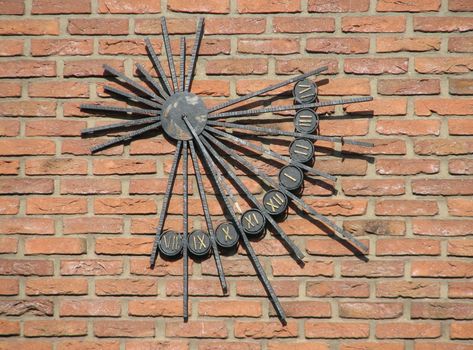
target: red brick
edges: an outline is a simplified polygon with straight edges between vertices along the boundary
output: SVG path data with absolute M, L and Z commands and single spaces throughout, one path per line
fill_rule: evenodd
M 439 139 L 435 140 L 429 139 L 423 140 L 415 141 L 414 146 L 414 150 L 416 154 L 421 155 L 437 155 L 441 156 L 450 155 L 461 155 L 473 153 L 473 144 L 470 140 L 464 139 Z
M 262 18 L 208 18 L 205 23 L 205 35 L 226 34 L 259 34 L 264 32 L 266 27 L 266 19 Z
M 416 219 L 412 221 L 413 229 L 413 233 L 417 235 L 442 236 L 462 236 L 469 235 L 473 233 L 473 228 L 469 221 L 457 220 L 431 220 L 433 219 L 426 220 Z
M 473 319 L 473 307 L 469 304 L 465 303 L 443 302 L 430 302 L 413 302 L 411 306 L 411 319 L 454 319 L 458 320 L 467 319 Z
M 297 21 L 294 21 L 295 17 L 273 17 L 273 32 L 278 33 L 302 33 L 325 32 L 335 32 L 335 20 L 332 18 L 320 18 L 297 16 Z M 308 42 L 313 39 L 309 39 Z
M 458 240 L 449 240 L 447 249 L 448 251 L 448 255 L 457 256 L 472 256 L 473 252 L 472 247 L 473 249 L 473 242 L 470 240 L 460 239 L 456 239 Z
M 99 0 L 98 5 L 98 13 L 124 14 L 138 14 L 159 13 L 161 8 L 160 0 L 145 0 L 137 2 L 132 0 Z
M 473 133 L 473 123 L 471 120 L 467 119 L 448 119 L 448 123 L 449 133 L 451 135 L 472 135 Z
M 458 198 L 460 199 L 448 199 L 447 204 L 449 212 L 450 215 L 455 216 L 473 216 L 473 200 L 463 199 Z
M 128 314 L 131 316 L 153 316 L 151 317 L 167 316 L 171 317 L 182 316 L 183 314 L 182 302 L 178 300 L 131 300 L 128 304 Z
M 448 7 L 449 11 L 461 12 L 463 11 L 467 12 L 468 11 L 473 11 L 473 5 L 467 0 L 449 0 Z
M 119 60 L 105 59 L 90 59 L 86 60 L 80 60 L 68 61 L 64 62 L 64 73 L 63 73 L 65 77 L 102 77 L 104 74 L 104 70 L 103 65 L 106 64 L 120 71 L 123 71 L 123 62 Z
M 384 180 L 356 180 L 344 179 L 342 182 L 342 188 L 344 193 L 349 196 L 373 196 L 396 195 L 400 195 L 405 193 L 405 188 L 404 181 L 396 179 Z
M 64 238 L 57 237 L 53 238 L 30 238 L 26 239 L 25 244 L 25 255 L 33 255 L 44 254 L 48 255 L 55 254 L 61 254 L 76 255 L 85 254 L 87 249 L 85 240 L 81 238 Z
M 11 296 L 18 295 L 19 293 L 19 281 L 16 279 L 2 279 L 4 278 L 0 279 L 0 295 L 5 296 Z M 1 350 L 1 345 L 0 348 Z
M 82 121 L 60 120 L 41 120 L 37 120 L 27 121 L 26 126 L 25 132 L 26 136 L 80 136 L 80 130 L 86 127 L 86 123 Z
M 168 33 L 173 34 L 190 34 L 195 33 L 196 27 L 196 20 L 192 19 L 182 18 L 171 18 L 167 20 Z M 136 18 L 135 23 L 135 33 L 140 34 L 162 34 L 161 22 L 159 18 L 150 18 L 152 19 L 144 18 Z M 206 35 L 207 33 L 207 20 L 206 22 Z
M 74 35 L 124 35 L 128 34 L 128 19 L 118 19 L 103 18 L 99 19 L 69 19 L 69 21 L 67 29 L 69 34 Z
M 440 285 L 438 282 L 420 281 L 379 281 L 376 286 L 376 296 L 379 298 L 396 298 L 400 297 L 405 298 L 440 298 Z
M 440 134 L 441 120 L 378 120 L 376 126 L 376 130 L 379 134 L 386 135 L 397 135 L 420 136 L 433 135 L 437 136 Z
M 119 350 L 121 344 L 117 341 L 90 341 L 78 340 L 76 341 L 70 340 L 62 342 L 57 344 L 57 350 Z
M 20 205 L 19 200 L 18 198 L 1 198 L 0 196 L 0 215 L 2 215 L 17 214 L 19 210 Z
M 198 81 L 193 81 L 191 91 L 196 94 L 200 96 L 218 96 L 216 97 L 225 96 L 230 96 L 230 85 L 228 81 L 220 80 L 206 80 L 202 81 L 196 80 Z
M 5 19 L 0 21 L 0 34 L 3 35 L 59 35 L 59 21 L 54 19 L 8 19 L 10 20 Z
M 24 14 L 25 9 L 25 5 L 23 1 L 7 0 L 1 0 L 0 3 L 0 14 L 5 15 L 20 15 Z
M 53 304 L 52 300 L 39 299 L 21 300 L 6 299 L 0 302 L 0 310 L 3 315 L 10 316 L 20 316 L 24 315 L 29 316 L 53 316 Z
M 256 274 L 254 267 L 248 259 L 228 260 L 223 259 L 222 263 L 226 276 L 241 276 L 250 275 L 255 276 Z M 205 275 L 218 275 L 214 259 L 209 259 L 202 262 L 201 266 L 202 274 Z
M 296 318 L 303 318 L 307 317 L 314 318 L 330 318 L 332 314 L 331 311 L 331 307 L 329 302 L 311 301 L 284 301 L 280 303 L 284 310 L 287 317 Z M 272 306 L 270 309 L 270 316 L 276 316 L 276 312 Z
M 158 340 L 144 341 L 145 340 L 137 341 L 131 340 L 126 342 L 126 350 L 139 350 L 148 349 L 153 350 L 151 349 L 162 350 L 188 350 L 189 346 L 187 342 L 170 340 L 156 341 Z M 211 345 L 216 344 L 216 342 L 212 342 Z M 200 346 L 198 350 L 202 350 Z M 211 350 L 211 348 L 207 349 Z
M 42 77 L 52 77 L 56 76 L 56 63 L 52 61 L 41 61 L 37 60 L 33 61 L 29 60 L 20 60 L 19 59 L 12 61 L 2 61 L 2 65 L 0 67 L 0 78 L 19 78 Z
M 109 260 L 89 259 L 87 260 L 62 260 L 60 265 L 60 269 L 61 275 L 76 275 L 95 276 L 116 275 L 120 275 L 123 270 L 123 262 L 120 260 Z
M 306 202 L 321 214 L 324 215 L 332 215 L 349 216 L 362 215 L 366 212 L 367 202 L 364 200 L 346 200 L 342 199 L 338 200 L 334 199 L 319 199 L 317 200 L 307 199 Z
M 156 213 L 156 203 L 154 200 L 146 198 L 119 198 L 109 197 L 107 198 L 96 198 L 94 202 L 94 212 L 97 214 L 150 214 Z
M 90 148 L 96 145 L 103 143 L 105 139 L 64 139 L 62 142 L 61 154 L 84 155 L 90 155 L 91 153 Z M 124 145 L 119 145 L 94 154 L 101 155 L 119 155 L 123 154 Z
M 354 94 L 359 95 L 370 95 L 371 91 L 369 81 L 368 79 L 360 78 L 339 78 L 335 79 L 332 79 L 325 85 L 320 86 L 319 91 L 318 91 L 320 95 L 343 96 L 350 96 Z M 337 123 L 341 121 L 338 119 Z M 354 122 L 351 119 L 350 122 Z
M 377 89 L 379 94 L 386 95 L 425 95 L 440 94 L 440 80 L 434 79 L 384 79 L 378 80 Z
M 407 239 L 386 239 L 378 240 L 376 246 L 376 255 L 380 256 L 389 255 L 440 255 L 440 242 L 436 240 L 428 239 L 414 239 L 411 238 Z
M 425 74 L 453 74 L 468 73 L 473 70 L 473 60 L 468 57 L 443 57 L 439 58 L 435 57 L 416 57 L 415 60 L 415 70 L 420 73 Z M 443 102 L 449 102 L 446 98 Z M 428 101 L 432 103 L 435 101 Z
M 176 12 L 199 13 L 207 13 L 224 14 L 229 13 L 230 7 L 229 0 L 196 0 L 191 2 L 183 0 L 168 0 L 167 7 L 168 10 Z
M 25 293 L 30 296 L 43 295 L 86 295 L 88 292 L 88 285 L 87 280 L 83 279 L 79 279 L 69 278 L 65 279 L 51 278 L 31 279 L 26 280 Z
M 102 316 L 109 317 L 116 317 L 121 315 L 121 311 L 120 302 L 117 300 L 91 300 L 77 299 L 75 300 L 67 299 L 61 301 L 59 305 L 59 314 L 62 318 L 63 316 L 82 317 L 98 317 Z
M 87 212 L 87 202 L 85 198 L 71 197 L 28 197 L 26 204 L 26 214 L 43 214 L 47 215 L 62 214 L 82 214 Z
M 61 179 L 60 186 L 60 193 L 63 194 L 121 194 L 121 184 L 120 180 L 116 179 L 99 179 L 89 178 L 73 179 L 65 178 Z
M 80 336 L 87 335 L 87 322 L 82 320 L 39 320 L 33 320 L 29 321 L 24 321 L 24 335 L 27 337 L 59 337 Z
M 341 120 L 334 121 L 328 120 L 321 120 L 319 123 L 319 133 L 328 136 L 362 136 L 368 134 L 369 124 L 369 120 L 351 120 L 347 121 Z
M 206 65 L 206 73 L 209 75 L 236 75 L 259 74 L 266 74 L 268 67 L 267 59 L 259 58 L 252 59 L 223 59 L 208 61 Z
M 350 114 L 355 114 L 382 115 L 390 116 L 405 115 L 407 114 L 407 100 L 403 99 L 382 99 L 380 98 L 372 101 L 345 105 L 344 106 L 344 111 Z M 385 142 L 388 140 L 382 140 Z
M 381 12 L 427 12 L 429 11 L 438 12 L 440 8 L 440 0 L 419 0 L 414 3 L 408 2 L 395 2 L 388 0 L 380 0 L 377 4 L 376 11 Z
M 119 279 L 99 279 L 95 280 L 95 293 L 100 296 L 120 296 L 129 295 L 152 296 L 156 296 L 158 293 L 158 285 L 156 280 L 150 279 L 126 279 L 123 278 Z
M 0 320 L 0 335 L 5 336 L 9 336 L 20 335 L 20 323 L 21 322 L 17 321 Z
M 45 97 L 64 98 L 89 97 L 88 84 L 80 82 L 56 81 L 44 81 L 40 82 L 30 82 L 28 92 L 30 97 Z
M 76 14 L 91 13 L 91 4 L 90 0 L 74 1 L 76 0 L 33 0 L 32 5 L 31 14 Z
M 415 101 L 415 113 L 420 116 L 429 116 L 435 113 L 439 115 L 471 115 L 473 112 L 473 102 L 466 100 L 445 99 L 441 99 L 431 100 L 423 99 Z
M 295 0 L 291 1 L 287 0 L 264 0 L 256 2 L 251 0 L 238 0 L 237 7 L 239 13 L 294 13 L 301 12 L 301 4 L 299 0 Z
M 171 275 L 172 276 L 182 276 L 183 270 L 182 261 L 173 261 L 173 262 L 162 260 L 157 260 L 153 269 L 150 268 L 149 259 L 132 259 L 130 262 L 130 273 L 133 275 L 165 276 Z M 192 271 L 192 264 L 189 260 L 189 275 Z M 225 269 L 227 275 L 227 270 Z M 225 260 L 221 261 L 224 262 Z
M 199 279 L 198 280 L 194 279 L 189 280 L 188 290 L 189 296 L 224 296 L 220 283 L 217 279 L 213 280 Z M 182 280 L 169 280 L 166 284 L 166 296 L 183 296 L 183 285 Z M 237 295 L 238 293 L 238 283 L 237 285 Z M 266 296 L 265 292 L 263 289 L 264 296 Z
M 293 260 L 285 259 L 276 259 L 272 261 L 272 269 L 274 277 L 275 276 L 327 276 L 325 277 L 333 276 L 334 270 L 333 261 L 317 261 L 313 260 L 306 262 L 304 266 L 302 267 Z
M 9 253 L 13 254 L 17 253 L 18 249 L 18 240 L 17 238 L 9 237 L 0 237 L 0 254 L 9 254 Z
M 373 319 L 387 319 L 398 318 L 402 316 L 403 312 L 403 304 L 401 303 L 362 302 L 339 302 L 339 316 L 343 318 Z
M 263 297 L 267 297 L 267 294 L 263 286 L 260 281 L 245 280 L 241 281 L 238 281 L 236 287 L 236 294 L 240 296 Z M 276 281 L 272 281 L 271 283 L 274 290 L 277 296 L 282 297 L 297 297 L 299 294 L 298 283 L 295 281 L 281 280 Z
M 15 348 L 21 349 L 24 350 L 52 350 L 52 348 L 53 344 L 49 342 L 43 341 L 25 341 L 13 340 L 9 341 L 7 340 L 4 340 L 0 341 L 0 350 L 9 350 Z
M 337 13 L 342 12 L 364 12 L 368 11 L 369 7 L 369 0 L 362 0 L 355 2 L 348 0 L 335 0 L 328 2 L 321 0 L 309 0 L 308 7 L 308 12 L 317 12 L 322 13 L 333 12 Z
M 305 58 L 298 59 L 276 59 L 276 74 L 288 75 L 304 73 L 308 72 L 312 70 L 316 67 L 328 66 L 328 70 L 324 73 L 329 74 L 333 74 L 338 72 L 338 66 L 337 61 L 333 59 Z
M 18 120 L 1 120 L 0 123 L 0 136 L 8 137 L 17 136 L 19 135 L 20 129 L 20 124 Z
M 273 322 L 264 322 L 236 321 L 234 325 L 234 334 L 236 338 L 270 339 L 275 338 L 292 338 L 298 336 L 298 329 L 297 324 L 293 321 L 288 321 L 286 325 L 281 325 L 281 323 L 277 321 Z
M 94 175 L 105 175 L 116 174 L 120 175 L 131 174 L 137 174 L 156 173 L 156 161 L 149 159 L 142 160 L 142 159 L 137 160 L 127 159 L 97 159 L 93 161 L 94 169 Z
M 53 193 L 54 189 L 54 183 L 53 179 L 41 178 L 43 179 L 19 178 L 4 178 L 0 184 L 0 194 L 15 194 L 19 195 L 26 194 L 49 194 Z
M 405 51 L 410 52 L 415 52 L 440 51 L 440 38 L 422 37 L 380 37 L 376 39 L 376 51 L 380 53 L 391 52 L 401 52 Z
M 472 338 L 473 322 L 455 322 L 450 325 L 450 337 L 453 339 L 470 339 Z
M 437 16 L 433 17 L 414 17 L 414 30 L 422 32 L 464 32 L 473 30 L 473 19 L 469 17 L 455 17 L 451 16 L 445 17 L 440 17 Z
M 399 277 L 404 275 L 404 261 L 389 261 L 385 260 L 381 261 L 372 260 L 368 262 L 360 261 L 343 261 L 341 268 L 341 275 L 345 277 Z
M 473 263 L 462 261 L 456 261 L 451 259 L 448 261 L 436 261 L 432 260 L 430 261 L 426 260 L 422 261 L 413 261 L 411 269 L 413 277 L 437 277 L 456 278 L 473 277 Z
M 448 51 L 451 52 L 468 53 L 473 52 L 473 38 L 471 37 L 450 37 L 448 43 Z
M 92 54 L 93 50 L 93 43 L 92 39 L 31 39 L 31 56 L 65 56 L 88 55 Z
M 51 101 L 43 101 L 39 102 L 35 101 L 1 101 L 0 104 L 1 109 L 0 116 L 7 117 L 48 117 L 56 115 L 56 103 Z
M 19 171 L 19 162 L 18 160 L 14 160 L 0 159 L 0 174 L 5 175 L 17 175 Z
M 376 337 L 380 339 L 406 339 L 429 338 L 437 338 L 441 336 L 441 329 L 439 323 L 424 323 L 402 322 L 397 322 L 395 323 L 380 323 L 376 325 Z
M 422 179 L 412 180 L 412 190 L 414 194 L 427 195 L 442 195 L 446 196 L 451 195 L 469 195 L 473 194 L 473 192 L 470 187 L 473 186 L 473 181 L 465 179 Z
M 262 54 L 266 55 L 269 54 L 274 55 L 283 54 L 290 54 L 299 53 L 300 49 L 300 44 L 298 40 L 292 39 L 238 39 L 237 48 L 238 53 L 253 54 Z
M 404 32 L 406 27 L 406 21 L 405 17 L 397 16 L 384 17 L 376 16 L 366 16 L 362 17 L 342 17 L 342 31 L 345 32 L 377 33 L 389 33 Z
M 333 175 L 365 175 L 367 170 L 367 163 L 365 160 L 357 159 L 346 159 L 342 160 L 334 159 L 320 160 L 320 158 L 317 162 L 317 168 L 321 171 L 327 172 Z
M 0 82 L 0 96 L 3 97 L 20 97 L 21 95 L 21 82 L 18 81 L 14 82 L 2 81 L 4 82 Z
M 449 282 L 448 285 L 448 297 L 451 298 L 473 298 L 473 282 Z
M 121 255 L 147 255 L 151 251 L 152 247 L 153 238 L 149 237 L 134 237 L 130 238 L 122 237 L 106 238 L 98 237 L 95 241 L 95 250 L 96 254 Z
M 308 38 L 306 44 L 306 51 L 312 53 L 312 52 L 319 53 L 351 54 L 356 54 L 367 53 L 369 49 L 369 38 Z
M 220 317 L 261 317 L 262 313 L 262 307 L 260 302 L 250 301 L 200 301 L 198 307 L 198 311 L 199 315 L 203 316 Z M 181 305 L 179 303 L 179 309 L 181 309 Z
M 131 338 L 154 337 L 155 333 L 155 321 L 127 320 L 102 320 L 94 322 L 94 335 L 99 338 L 106 337 L 118 337 Z
M 346 58 L 344 65 L 344 70 L 346 73 L 361 74 L 402 74 L 407 73 L 408 65 L 408 58 Z
M 342 244 L 334 244 L 333 239 L 311 239 L 306 241 L 306 249 L 308 253 L 312 255 L 327 256 L 341 256 L 350 255 L 352 256 L 356 254 L 356 250 L 353 249 L 353 247 Z M 365 240 L 365 241 L 361 240 L 365 245 L 369 245 L 369 242 Z
M 123 221 L 121 218 L 103 217 L 77 217 L 73 218 L 63 218 L 63 234 L 83 234 L 106 233 L 113 233 L 117 234 L 123 232 Z
M 472 95 L 473 93 L 473 79 L 449 79 L 449 93 L 455 95 Z
M 348 338 L 368 338 L 370 333 L 369 328 L 369 324 L 365 323 L 351 323 L 346 322 L 342 323 L 338 322 L 326 322 L 314 321 L 310 320 L 305 322 L 305 334 L 306 338 L 320 338 L 325 339 Z
M 10 259 L 0 261 L 0 275 L 10 275 L 29 276 L 33 275 L 40 276 L 49 276 L 53 275 L 53 262 L 46 260 L 27 260 L 23 259 L 19 260 L 14 260 Z
M 21 56 L 23 55 L 24 47 L 24 40 L 18 39 L 14 39 L 6 40 L 8 39 L 3 39 L 3 40 L 5 46 L 0 49 L 0 56 L 6 57 L 11 56 Z M 1 93 L 4 94 L 4 92 Z
M 315 282 L 309 281 L 311 282 L 307 282 L 306 295 L 310 297 L 323 297 L 327 298 L 338 297 L 365 298 L 369 297 L 369 287 L 368 283 L 364 282 L 338 281 L 325 281 Z
M 147 140 L 137 140 L 132 143 L 129 149 L 130 155 L 147 154 L 161 155 L 164 154 L 173 154 L 175 150 L 174 145 L 166 140 L 162 139 L 149 139 Z
M 228 331 L 226 325 L 220 321 L 189 321 L 186 323 L 179 321 L 167 322 L 165 326 L 165 333 L 166 337 L 203 338 L 210 338 L 223 339 L 228 337 Z
M 424 215 L 429 216 L 438 214 L 438 206 L 435 201 L 423 200 L 383 200 L 376 203 L 375 213 L 376 215 L 399 216 L 422 216 Z
M 403 350 L 404 348 L 404 344 L 402 343 L 386 342 L 381 342 L 375 341 L 377 342 L 354 342 L 343 344 L 341 344 L 340 349 L 341 350 L 375 350 L 381 348 L 385 350 Z
M 415 346 L 415 350 L 469 350 L 473 349 L 473 345 L 462 343 L 456 343 L 449 341 L 451 342 L 416 342 Z

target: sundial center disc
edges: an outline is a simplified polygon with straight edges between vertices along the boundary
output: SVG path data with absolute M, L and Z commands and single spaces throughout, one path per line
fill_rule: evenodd
M 198 96 L 189 92 L 177 92 L 169 97 L 163 104 L 161 120 L 164 132 L 170 137 L 177 140 L 189 140 L 193 138 L 191 133 L 183 119 L 184 114 L 198 135 L 202 132 L 207 122 L 207 109 L 204 104 L 202 99 Z

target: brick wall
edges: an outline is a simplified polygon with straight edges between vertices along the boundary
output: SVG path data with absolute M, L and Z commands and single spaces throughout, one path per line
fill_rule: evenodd
M 234 0 L 0 0 L 0 97 L 0 254 L 0 349 L 71 350 L 243 349 L 346 350 L 384 349 L 389 350 L 471 350 L 473 334 L 473 239 L 473 157 L 473 100 L 473 33 L 472 0 Z M 279 324 L 244 253 L 223 259 L 231 296 L 222 298 L 212 259 L 191 266 L 191 317 L 187 324 L 182 323 L 181 261 L 169 263 L 159 260 L 155 270 L 148 270 L 148 256 L 174 147 L 157 136 L 90 156 L 87 149 L 98 140 L 80 138 L 80 129 L 104 122 L 80 111 L 78 104 L 108 96 L 103 92 L 103 62 L 132 74 L 134 62 L 147 63 L 143 39 L 149 35 L 160 53 L 161 44 L 159 16 L 166 15 L 171 33 L 194 36 L 197 13 L 206 13 L 206 33 L 193 89 L 215 103 L 320 65 L 330 66 L 320 90 L 321 99 L 340 96 L 373 95 L 375 101 L 336 109 L 333 115 L 354 114 L 356 119 L 323 119 L 320 128 L 323 135 L 344 135 L 375 141 L 372 149 L 344 147 L 366 155 L 347 157 L 333 150 L 334 144 L 322 143 L 316 165 L 340 178 L 336 185 L 308 186 L 305 198 L 322 213 L 331 216 L 371 247 L 366 262 L 356 256 L 347 246 L 329 237 L 320 226 L 292 215 L 281 225 L 309 255 L 304 270 L 294 263 L 278 240 L 270 237 L 254 244 L 289 317 L 286 328 Z M 179 214 L 179 201 L 171 203 L 171 213 Z M 199 207 L 195 185 L 191 207 Z M 179 227 L 177 215 L 168 222 Z M 177 53 L 178 37 L 173 37 L 173 47 Z

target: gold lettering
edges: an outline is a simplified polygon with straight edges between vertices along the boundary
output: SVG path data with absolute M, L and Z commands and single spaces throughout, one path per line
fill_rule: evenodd
M 283 173 L 284 175 L 285 176 L 294 182 L 296 182 L 296 179 L 290 175 L 285 172 Z
M 245 219 L 247 223 L 247 228 L 250 228 L 255 226 L 259 223 L 257 217 L 255 213 L 252 213 L 248 215 L 245 215 Z M 254 223 L 253 221 L 254 219 Z
M 224 237 L 225 241 L 232 240 L 232 236 L 230 234 L 230 230 L 228 226 L 223 226 L 222 229 L 224 233 Z
M 202 236 L 197 236 L 198 239 L 200 243 L 199 248 L 200 249 L 205 248 L 207 247 L 204 241 L 204 237 Z

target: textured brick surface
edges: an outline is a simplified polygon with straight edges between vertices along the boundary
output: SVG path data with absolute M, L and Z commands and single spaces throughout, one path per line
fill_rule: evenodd
M 473 197 L 473 0 L 0 0 L 0 285 L 0 350 L 473 350 Z M 304 198 L 316 211 L 328 215 L 370 248 L 365 257 L 316 221 L 303 220 L 292 208 L 281 226 L 306 254 L 304 267 L 295 262 L 278 239 L 270 234 L 253 245 L 288 316 L 288 325 L 282 326 L 242 246 L 233 257 L 222 257 L 230 294 L 224 298 L 213 259 L 190 263 L 190 321 L 182 322 L 182 263 L 158 259 L 154 269 L 149 268 L 148 260 L 175 147 L 158 135 L 90 155 L 89 148 L 104 139 L 80 138 L 81 129 L 118 120 L 80 111 L 80 103 L 116 103 L 103 88 L 107 84 L 124 89 L 117 81 L 103 79 L 103 63 L 139 79 L 133 66 L 138 62 L 155 74 L 147 58 L 143 39 L 149 36 L 162 63 L 166 57 L 159 18 L 166 15 L 174 55 L 179 49 L 178 35 L 186 35 L 188 55 L 192 50 L 198 16 L 207 16 L 194 90 L 210 106 L 324 65 L 329 68 L 318 78 L 320 100 L 373 95 L 372 102 L 321 109 L 320 134 L 371 140 L 373 149 L 317 141 L 315 167 L 337 177 L 337 181 L 306 180 Z M 182 178 L 178 177 L 166 227 L 181 231 Z M 195 180 L 190 185 L 191 226 L 205 228 Z M 223 220 L 222 211 L 209 182 L 205 180 L 210 209 L 216 223 Z M 273 104 L 291 104 L 290 86 L 266 94 Z M 257 197 L 264 195 L 262 185 L 245 176 L 243 180 Z M 275 163 L 257 161 L 258 166 L 276 177 L 279 167 Z M 275 143 L 274 150 L 287 154 L 286 143 Z M 288 121 L 280 129 L 293 130 Z M 274 96 L 285 92 L 279 101 Z

